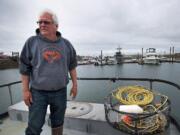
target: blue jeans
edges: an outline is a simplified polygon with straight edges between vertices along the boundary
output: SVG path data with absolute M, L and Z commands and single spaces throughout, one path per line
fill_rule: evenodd
M 50 113 L 51 127 L 54 128 L 58 127 L 63 125 L 64 121 L 64 116 L 66 108 L 66 96 L 67 98 L 66 92 L 67 88 L 64 88 L 57 91 L 47 91 L 31 89 L 33 102 L 31 106 L 29 108 L 29 117 L 28 126 L 26 129 L 26 135 L 40 135 L 40 134 L 42 130 L 42 126 L 43 126 L 45 122 L 45 118 L 47 109 L 47 106 L 50 105 Z

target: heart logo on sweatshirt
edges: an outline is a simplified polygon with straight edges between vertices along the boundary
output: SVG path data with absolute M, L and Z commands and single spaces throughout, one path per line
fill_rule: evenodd
M 50 47 L 52 48 L 46 48 L 43 52 L 43 58 L 49 63 L 53 63 L 61 58 L 61 54 L 60 53 L 58 49 L 57 51 L 57 49 L 53 47 L 54 48 Z

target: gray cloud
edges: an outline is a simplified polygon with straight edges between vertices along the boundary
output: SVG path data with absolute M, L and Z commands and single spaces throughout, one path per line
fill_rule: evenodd
M 1 0 L 0 5 L 0 13 L 1 17 L 0 28 L 0 50 L 10 50 L 11 48 L 20 51 L 26 39 L 30 36 L 34 34 L 34 31 L 37 26 L 35 23 L 37 19 L 37 15 L 42 9 L 47 8 L 54 10 L 57 14 L 59 18 L 60 25 L 59 29 L 62 33 L 64 37 L 68 38 L 74 45 L 78 54 L 96 54 L 103 50 L 108 53 L 115 51 L 118 46 L 120 46 L 125 50 L 141 50 L 141 48 L 155 47 L 160 49 L 164 48 L 168 50 L 170 46 L 175 46 L 176 50 L 180 51 L 179 43 L 180 45 L 180 0 L 147 0 L 149 1 L 141 0 L 113 0 L 109 1 L 99 0 L 76 0 L 73 4 L 71 0 L 45 0 L 33 0 L 28 2 L 23 0 L 9 1 L 11 0 Z

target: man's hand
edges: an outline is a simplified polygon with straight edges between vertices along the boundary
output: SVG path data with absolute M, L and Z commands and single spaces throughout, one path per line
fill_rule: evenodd
M 32 101 L 32 95 L 30 91 L 28 90 L 24 90 L 23 93 L 23 97 L 25 104 L 29 107 L 31 105 Z
M 72 80 L 72 87 L 70 93 L 70 97 L 71 95 L 73 99 L 76 97 L 77 93 L 77 77 L 76 68 L 75 68 L 70 71 L 70 75 Z
M 73 86 L 71 89 L 70 94 L 71 97 L 72 95 L 72 98 L 75 98 L 77 94 L 77 86 Z

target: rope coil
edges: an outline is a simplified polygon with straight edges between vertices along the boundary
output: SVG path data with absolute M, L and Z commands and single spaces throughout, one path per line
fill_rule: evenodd
M 108 110 L 118 110 L 119 114 L 117 112 L 117 118 L 118 118 L 115 122 L 111 121 L 111 115 L 112 117 L 115 115 L 115 111 L 114 113 L 110 111 L 106 111 L 107 115 L 106 116 L 107 120 L 111 123 L 112 122 L 116 128 L 126 132 L 142 134 L 144 135 L 147 134 L 151 134 L 158 133 L 164 131 L 166 126 L 167 126 L 168 120 L 167 118 L 169 114 L 169 109 L 168 97 L 159 93 L 154 91 L 150 91 L 150 90 L 144 87 L 140 86 L 123 86 L 125 87 L 120 87 L 118 88 L 110 94 L 108 100 L 107 100 L 112 105 L 108 107 L 106 103 L 105 107 Z M 142 112 L 138 113 L 136 112 L 129 114 L 123 111 L 121 115 L 120 107 L 124 107 L 124 105 L 137 105 L 142 108 Z M 134 109 L 130 107 L 131 111 Z M 111 107 L 113 108 L 108 108 Z M 127 112 L 129 111 L 128 109 Z
M 145 87 L 137 86 L 129 86 L 125 87 L 122 87 L 117 89 L 117 91 L 112 95 L 123 104 L 128 105 L 136 104 L 137 105 L 146 105 L 152 102 L 154 97 L 154 94 L 150 91 L 144 88 Z

